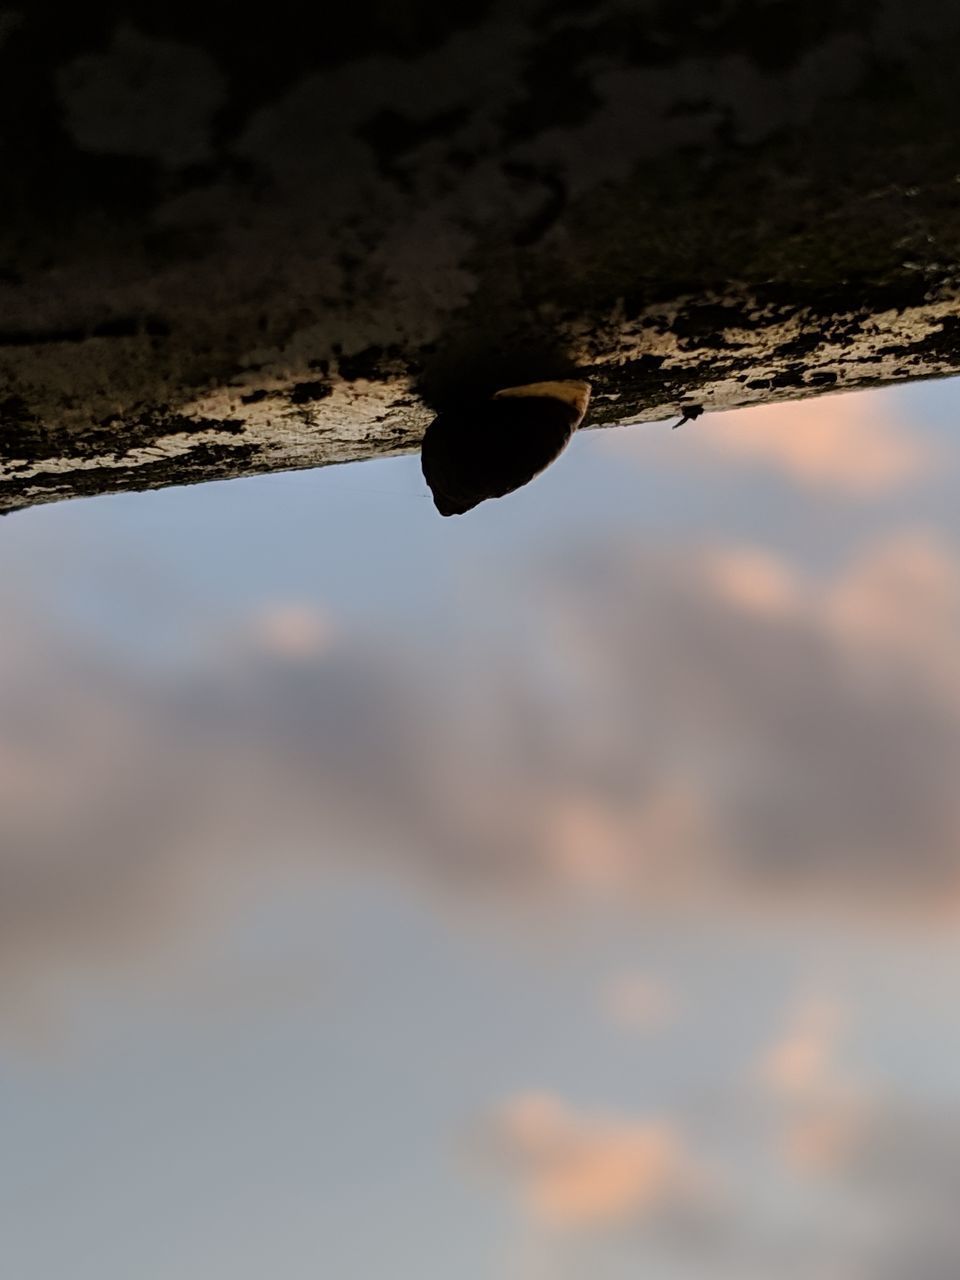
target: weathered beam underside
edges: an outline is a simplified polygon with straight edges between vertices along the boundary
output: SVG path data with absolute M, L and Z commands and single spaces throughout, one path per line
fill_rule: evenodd
M 666 417 L 691 402 L 713 409 L 960 371 L 960 95 L 956 90 L 960 12 L 934 0 L 729 1 L 716 7 L 669 2 L 486 3 L 465 11 L 420 0 L 398 16 L 388 3 L 326 20 L 316 43 L 281 5 L 267 30 L 238 33 L 183 6 L 93 5 L 52 31 L 42 5 L 0 21 L 0 102 L 19 130 L 4 163 L 0 241 L 0 511 L 52 500 L 380 456 L 415 449 L 432 414 L 461 397 L 551 376 L 583 376 L 593 384 L 592 425 Z

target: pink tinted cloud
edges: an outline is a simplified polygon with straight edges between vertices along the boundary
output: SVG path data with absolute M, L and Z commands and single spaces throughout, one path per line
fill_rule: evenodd
M 835 1002 L 821 998 L 805 1000 L 789 1013 L 786 1027 L 771 1046 L 765 1050 L 760 1063 L 760 1079 L 773 1093 L 789 1096 L 809 1094 L 826 1084 L 832 1072 L 834 1055 L 843 1023 L 843 1013 Z
M 911 434 L 909 425 L 895 418 L 873 392 L 854 392 L 746 408 L 710 415 L 683 429 L 687 434 L 679 448 L 675 441 L 659 441 L 655 456 L 659 463 L 669 465 L 755 468 L 784 476 L 801 489 L 836 493 L 855 499 L 876 499 L 925 477 L 936 460 L 931 444 Z M 639 436 L 614 432 L 608 447 L 635 452 Z
M 299 660 L 319 656 L 331 645 L 335 636 L 335 629 L 330 619 L 316 607 L 303 602 L 289 601 L 264 606 L 252 621 L 250 631 L 252 640 L 266 652 L 281 658 Z
M 468 610 L 494 611 L 507 622 L 504 654 L 469 625 L 462 645 L 407 650 L 390 637 L 335 635 L 324 613 L 300 604 L 259 614 L 212 655 L 200 652 L 172 690 L 64 639 L 13 599 L 0 645 L 0 952 L 36 961 L 156 936 L 145 920 L 167 921 L 153 905 L 196 900 L 204 866 L 232 877 L 245 859 L 272 868 L 292 848 L 310 873 L 387 861 L 411 878 L 461 894 L 536 898 L 605 896 L 640 907 L 708 902 L 713 912 L 756 895 L 794 910 L 806 887 L 843 915 L 874 905 L 948 915 L 960 902 L 960 798 L 960 566 L 950 545 L 910 530 L 872 543 L 832 575 L 814 575 L 755 547 L 705 546 L 671 554 L 621 545 L 568 551 L 555 569 L 520 569 L 521 592 L 501 598 L 485 586 Z
M 491 1121 L 489 1136 L 497 1161 L 514 1185 L 521 1207 L 532 1220 L 551 1228 L 586 1229 L 611 1227 L 623 1222 L 651 1217 L 675 1205 L 696 1203 L 704 1196 L 705 1180 L 674 1127 L 663 1119 L 638 1120 L 578 1110 L 550 1094 L 523 1094 L 503 1103 Z
M 908 427 L 892 418 L 869 393 L 849 393 L 735 411 L 708 419 L 702 437 L 717 459 L 758 465 L 782 473 L 805 488 L 834 489 L 855 497 L 870 498 L 882 495 L 923 476 L 932 462 L 928 447 L 910 435 Z
M 849 1166 L 869 1136 L 875 1113 L 873 1093 L 845 1069 L 841 1060 L 842 1041 L 848 1026 L 848 1012 L 834 999 L 820 995 L 803 997 L 787 1009 L 783 1029 L 760 1056 L 754 1077 L 775 1103 L 773 1146 L 784 1168 L 806 1175 L 840 1174 Z

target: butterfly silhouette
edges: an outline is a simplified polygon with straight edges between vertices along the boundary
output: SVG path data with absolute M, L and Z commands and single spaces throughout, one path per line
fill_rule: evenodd
M 575 380 L 559 380 L 502 389 L 487 399 L 441 413 L 429 426 L 422 441 L 421 466 L 438 512 L 444 516 L 464 514 L 489 498 L 501 497 L 527 484 L 559 456 L 584 417 L 590 397 L 589 383 Z

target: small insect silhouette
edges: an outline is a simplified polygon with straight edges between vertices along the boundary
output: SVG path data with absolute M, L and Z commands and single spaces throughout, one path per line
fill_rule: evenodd
M 673 430 L 687 422 L 695 420 L 701 416 L 704 411 L 703 406 L 699 405 L 690 405 L 688 406 L 681 406 L 682 412 L 681 417 L 673 425 Z
M 502 389 L 486 400 L 441 413 L 428 427 L 422 443 L 421 466 L 438 512 L 444 516 L 464 514 L 489 498 L 501 497 L 527 484 L 559 456 L 584 417 L 590 397 L 589 384 L 575 379 L 534 383 Z

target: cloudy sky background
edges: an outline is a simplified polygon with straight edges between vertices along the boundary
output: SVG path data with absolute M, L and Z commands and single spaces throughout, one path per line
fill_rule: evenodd
M 955 434 L 960 382 L 940 382 L 705 417 L 673 433 L 666 423 L 580 434 L 562 460 L 526 490 L 454 521 L 435 516 L 414 458 L 37 509 L 1 522 L 0 593 L 0 1260 L 17 1280 L 245 1280 L 326 1276 L 485 1280 L 706 1280 L 954 1280 L 960 1268 L 960 937 L 960 453 Z

